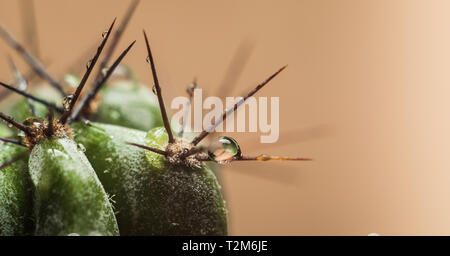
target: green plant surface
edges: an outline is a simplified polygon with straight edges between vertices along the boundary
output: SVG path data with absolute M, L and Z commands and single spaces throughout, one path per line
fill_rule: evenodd
M 36 235 L 119 235 L 118 228 L 114 213 L 108 197 L 91 165 L 83 152 L 83 148 L 68 138 L 57 138 L 55 139 L 45 139 L 36 145 L 32 149 L 29 161 L 29 168 L 32 181 L 35 188 L 34 209 L 36 217 Z
M 157 127 L 162 125 L 162 120 L 156 96 L 148 89 L 145 86 L 136 84 L 131 81 L 119 81 L 108 85 L 100 92 L 100 102 L 96 112 L 92 117 L 91 120 L 104 123 L 113 124 L 144 131 L 148 131 L 152 128 Z
M 11 144 L 0 145 L 0 163 L 4 163 L 19 157 L 19 159 L 10 165 L 0 170 L 0 236 L 19 235 L 25 235 L 29 234 L 31 223 L 32 225 L 31 206 L 32 195 L 31 182 L 28 170 L 28 153 L 26 148 Z
M 75 132 L 74 139 L 86 148 L 86 154 L 108 193 L 114 194 L 115 207 L 120 230 L 122 235 L 227 235 L 227 220 L 225 207 L 218 182 L 212 171 L 205 165 L 195 169 L 181 165 L 173 165 L 167 162 L 164 157 L 127 144 L 126 142 L 152 145 L 162 149 L 167 141 L 167 135 L 161 130 L 164 128 L 155 128 L 147 134 L 136 130 L 110 125 L 95 123 L 89 126 L 75 122 L 72 126 Z
M 4 123 L 0 123 L 0 137 L 9 137 L 14 135 L 14 131 L 11 129 L 5 124 Z

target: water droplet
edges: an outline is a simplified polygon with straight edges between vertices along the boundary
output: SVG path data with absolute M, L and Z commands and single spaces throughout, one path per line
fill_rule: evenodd
M 102 38 L 105 38 L 109 32 L 109 30 L 107 29 L 103 31 L 102 34 Z
M 190 84 L 189 84 L 186 90 L 186 92 L 189 94 L 187 95 L 191 95 L 193 91 L 197 88 L 197 84 L 194 82 Z
M 21 130 L 18 134 L 18 137 L 23 138 L 25 138 L 26 134 L 22 131 Z
M 67 95 L 66 95 L 63 100 L 63 105 L 65 110 L 69 109 L 71 101 L 72 101 L 74 96 L 71 94 Z
M 150 63 L 150 56 L 147 56 L 146 58 L 146 62 Z
M 28 86 L 27 85 L 26 81 L 22 79 L 18 79 L 18 89 L 22 91 L 26 91 Z
M 103 71 L 101 71 L 103 76 L 107 76 L 106 75 L 109 69 L 109 67 L 106 67 L 101 70 Z
M 241 152 L 240 148 L 238 144 L 233 138 L 225 136 L 221 136 L 216 139 L 212 142 L 208 148 L 208 154 L 211 160 L 215 161 L 219 163 L 222 163 L 230 161 L 236 156 L 241 156 Z
M 29 117 L 25 119 L 23 123 L 26 126 L 31 126 L 36 125 L 34 126 L 39 126 L 40 122 L 41 124 L 43 120 L 37 117 Z
M 86 150 L 86 149 L 83 144 L 78 143 L 77 146 L 77 147 L 80 151 L 84 153 Z
M 13 125 L 10 123 L 9 122 L 7 126 L 10 128 L 13 128 Z
M 92 61 L 93 60 L 89 60 L 86 65 L 86 69 L 89 69 L 91 65 Z
M 154 86 L 153 84 L 152 91 L 156 96 L 157 94 L 157 92 L 155 84 Z

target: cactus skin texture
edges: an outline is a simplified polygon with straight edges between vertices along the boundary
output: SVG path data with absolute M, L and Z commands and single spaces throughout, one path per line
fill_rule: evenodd
M 152 128 L 162 126 L 162 120 L 157 99 L 144 85 L 138 85 L 130 81 L 119 81 L 105 87 L 100 93 L 100 103 L 95 114 L 90 118 L 92 121 L 118 125 L 125 127 L 146 131 L 150 130 Z
M 32 212 L 32 195 L 31 182 L 28 171 L 28 153 L 26 148 L 11 144 L 5 144 L 0 146 L 0 160 L 2 164 L 16 157 L 21 157 L 19 160 L 1 170 L 0 171 L 0 236 L 23 235 L 28 235 L 31 230 L 32 220 L 31 214 Z
M 45 139 L 36 145 L 31 152 L 29 162 L 29 169 L 32 181 L 35 188 L 34 199 L 34 211 L 36 218 L 36 235 L 105 235 L 110 236 L 119 234 L 118 228 L 112 207 L 106 193 L 86 157 L 74 141 L 68 138 Z
M 227 223 L 226 210 L 217 180 L 213 173 L 205 164 L 201 168 L 193 169 L 183 165 L 173 165 L 167 162 L 163 156 L 153 154 L 139 148 L 127 145 L 126 142 L 157 145 L 160 149 L 167 141 L 167 135 L 162 128 L 155 128 L 147 134 L 143 132 L 118 126 L 93 123 L 91 127 L 76 122 L 72 126 L 75 133 L 75 140 L 86 148 L 86 154 L 95 169 L 107 192 L 114 195 L 115 205 L 121 235 L 227 235 Z
M 135 230 L 141 225 L 146 213 L 146 207 L 148 207 L 145 191 L 149 182 L 146 173 L 148 162 L 144 151 L 132 146 L 126 144 L 125 141 L 136 142 L 143 142 L 145 137 L 146 133 L 142 131 L 112 125 L 93 123 L 89 126 L 79 123 L 73 123 L 72 128 L 74 131 L 74 138 L 76 142 L 82 144 L 86 149 L 85 153 L 97 174 L 107 192 L 113 196 L 115 211 L 121 235 L 130 235 L 135 234 Z
M 151 188 L 149 197 L 153 206 L 151 210 L 150 218 L 155 225 L 152 228 L 152 232 L 156 234 L 167 235 L 227 235 L 227 213 L 218 182 L 211 169 L 204 164 L 199 168 L 191 168 L 183 164 L 175 165 L 168 162 L 164 156 L 148 151 L 146 153 L 151 165 L 150 173 L 152 177 L 150 186 Z M 164 128 L 155 128 L 148 132 L 146 138 L 147 146 L 163 149 L 168 140 L 167 134 Z
M 2 123 L 1 125 L 0 123 L 0 137 L 9 137 L 14 135 L 14 131 L 7 126 L 7 125 Z

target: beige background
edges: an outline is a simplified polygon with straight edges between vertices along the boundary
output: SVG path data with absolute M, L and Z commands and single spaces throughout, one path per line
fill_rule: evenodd
M 230 134 L 240 140 L 244 152 L 250 154 L 265 153 L 313 157 L 315 161 L 308 163 L 236 163 L 223 170 L 223 183 L 230 212 L 230 229 L 232 235 L 365 235 L 374 232 L 384 235 L 450 235 L 450 1 L 377 0 L 243 1 L 181 1 L 142 1 L 119 45 L 120 50 L 135 38 L 139 41 L 124 61 L 134 68 L 143 82 L 150 84 L 151 76 L 145 61 L 146 55 L 141 31 L 144 27 L 149 33 L 166 100 L 183 94 L 185 86 L 195 76 L 209 94 L 216 93 L 234 53 L 240 44 L 246 40 L 253 43 L 254 48 L 236 88 L 229 92 L 229 96 L 238 94 L 252 87 L 282 65 L 289 64 L 289 68 L 258 95 L 280 97 L 280 127 L 282 132 L 280 142 L 274 145 L 258 145 L 258 134 Z M 35 3 L 41 57 L 52 64 L 48 68 L 57 75 L 96 42 L 115 16 L 121 20 L 129 1 L 84 1 L 40 0 Z M 0 22 L 22 40 L 21 18 L 18 1 L 0 0 Z M 0 41 L 0 79 L 6 81 L 11 77 L 5 56 L 12 50 Z M 26 66 L 14 55 L 19 66 L 26 71 Z

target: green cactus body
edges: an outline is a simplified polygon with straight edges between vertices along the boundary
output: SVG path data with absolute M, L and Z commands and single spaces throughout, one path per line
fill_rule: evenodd
M 36 217 L 36 235 L 68 235 L 72 234 L 85 235 L 118 235 L 118 229 L 113 210 L 107 195 L 85 155 L 75 142 L 68 138 L 45 139 L 36 145 L 31 152 L 29 162 L 29 169 L 35 192 L 34 210 Z
M 157 234 L 170 235 L 227 235 L 227 215 L 224 201 L 216 177 L 208 166 L 203 164 L 198 168 L 191 168 L 184 164 L 172 164 L 168 162 L 164 156 L 152 152 L 146 151 L 147 157 L 151 164 L 151 169 L 152 181 L 150 185 L 152 188 L 150 197 L 152 208 L 151 218 L 155 223 L 151 230 Z M 148 146 L 163 150 L 168 140 L 167 134 L 164 128 L 153 128 L 146 136 Z
M 146 131 L 162 125 L 162 120 L 156 96 L 143 85 L 138 85 L 131 81 L 119 81 L 105 87 L 100 94 L 100 102 L 96 111 L 90 120 L 109 124 L 113 124 L 135 129 Z
M 116 216 L 119 226 L 120 231 L 122 235 L 134 234 L 136 227 L 143 225 L 142 221 L 145 217 L 148 206 L 145 190 L 149 182 L 146 173 L 148 163 L 144 151 L 132 146 L 125 144 L 126 141 L 133 142 L 143 142 L 145 137 L 146 133 L 142 131 L 120 127 L 118 126 L 95 123 L 89 126 L 79 123 L 73 123 L 72 127 L 74 131 L 74 138 L 76 142 L 82 144 L 86 149 L 86 155 L 88 158 L 107 192 L 113 197 Z
M 14 135 L 14 131 L 7 126 L 6 124 L 2 123 L 0 125 L 0 137 L 9 137 Z
M 9 144 L 5 144 L 0 146 L 0 158 L 1 164 L 16 158 L 20 159 L 12 164 L 1 170 L 0 171 L 0 236 L 13 235 L 25 235 L 29 234 L 31 228 L 32 220 L 31 214 L 32 210 L 31 203 L 32 199 L 31 188 L 31 181 L 29 176 L 27 164 L 28 162 L 28 154 L 27 149 L 16 145 Z
M 75 132 L 75 140 L 86 148 L 86 154 L 95 169 L 107 192 L 114 195 L 115 204 L 119 226 L 122 235 L 227 235 L 227 225 L 226 210 L 217 180 L 212 171 L 205 165 L 195 169 L 181 165 L 173 165 L 167 162 L 164 157 L 126 144 L 125 142 L 148 144 L 162 148 L 167 141 L 167 135 L 162 128 L 156 128 L 149 132 L 147 136 L 144 132 L 116 126 L 95 123 L 91 126 L 73 123 L 72 127 Z

